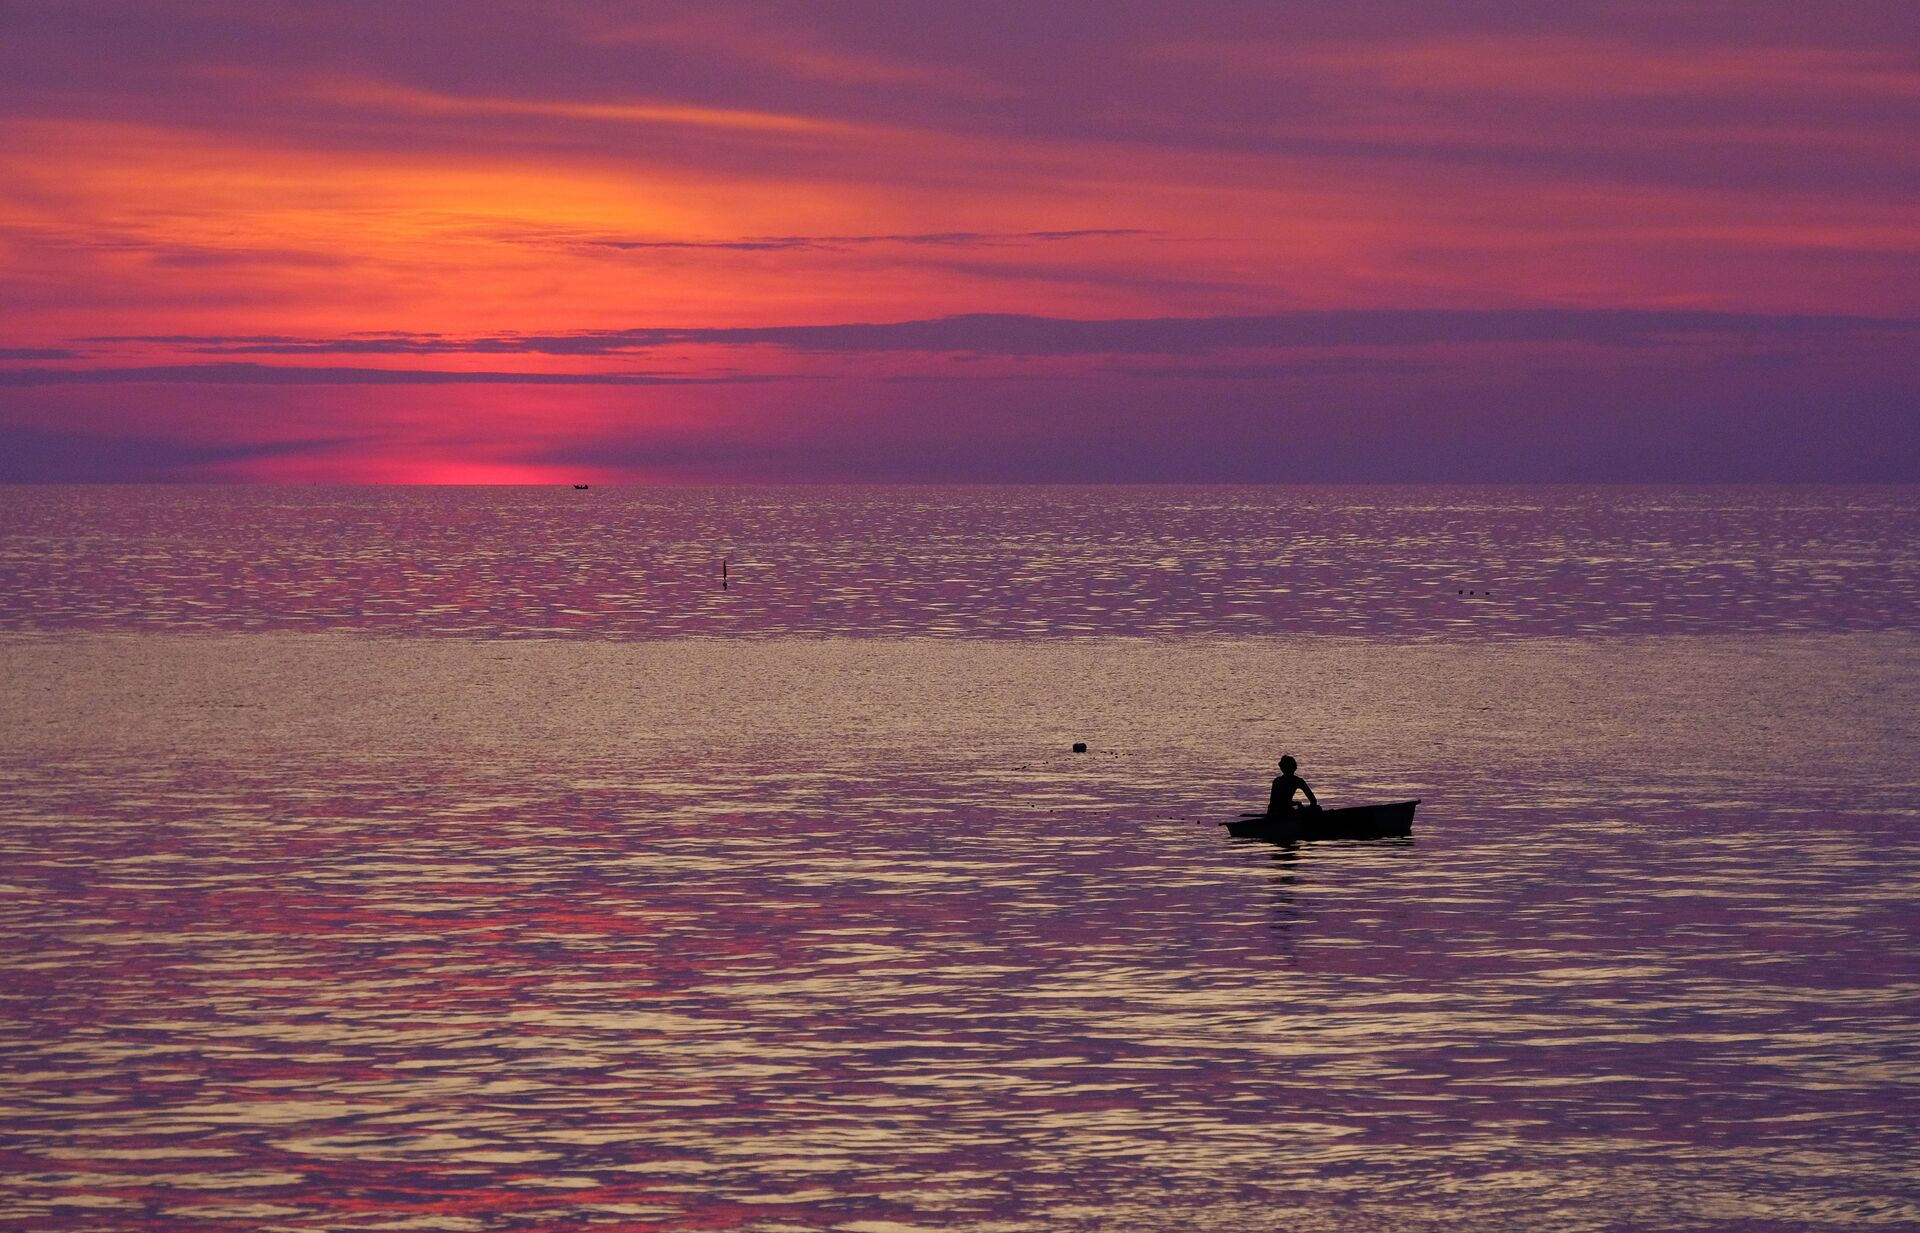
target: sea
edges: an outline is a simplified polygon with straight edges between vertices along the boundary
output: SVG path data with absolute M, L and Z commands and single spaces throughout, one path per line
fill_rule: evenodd
M 0 1228 L 26 1230 L 747 1230 L 757 1232 L 1854 1230 L 1920 1228 L 1920 487 L 0 487 Z M 1219 823 L 1260 807 L 1284 753 L 1327 805 L 1419 799 L 1410 839 L 1282 844 L 1230 838 Z

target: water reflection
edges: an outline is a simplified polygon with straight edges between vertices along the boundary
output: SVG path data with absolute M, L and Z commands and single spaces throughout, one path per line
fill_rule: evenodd
M 597 659 L 600 648 L 216 639 L 14 645 L 0 774 L 1 1221 L 49 1229 L 670 1228 L 812 1229 L 1537 1228 L 1886 1225 L 1919 1220 L 1903 1117 L 1914 1090 L 1914 829 L 1913 735 L 1898 719 L 1916 661 L 1907 639 L 1804 644 L 1622 646 L 1607 670 L 1669 681 L 1676 726 L 1648 734 L 1629 691 L 1561 688 L 1547 659 L 1452 648 L 766 644 L 753 669 L 787 704 L 743 728 L 700 698 L 738 648 L 686 644 Z M 1414 840 L 1277 845 L 1229 840 L 1215 823 L 1263 789 L 1269 731 L 1219 717 L 1220 681 L 1267 678 L 1258 656 L 1284 656 L 1292 679 L 1338 678 L 1343 701 L 1315 722 L 1327 797 L 1426 794 Z M 1833 811 L 1818 776 L 1769 785 L 1763 800 L 1730 810 L 1724 788 L 1781 738 L 1815 749 L 1849 747 L 1855 811 Z M 1479 689 L 1529 700 L 1527 715 L 1473 723 L 1477 698 L 1413 692 L 1472 661 Z M 591 717 L 523 706 L 552 680 L 591 681 Z M 1591 768 L 1636 759 L 1632 804 L 1595 796 Z M 1068 754 L 1060 737 L 1098 719 L 1097 756 Z M 1764 716 L 1765 732 L 1714 730 L 1700 714 Z M 360 700 L 349 721 L 323 713 L 333 690 Z M 1377 693 L 1412 702 L 1395 712 L 1344 704 Z M 1030 654 L 1061 691 L 1042 702 Z
M 1283 934 L 1300 924 L 1302 917 L 1294 892 L 1299 877 L 1295 868 L 1300 859 L 1296 844 L 1273 844 L 1269 859 L 1276 868 L 1267 873 L 1273 904 L 1269 928 Z M 1232 840 L 1236 843 L 1255 842 L 1246 840 Z
M 1909 627 L 1920 602 L 1920 505 L 1912 488 L 1263 487 L 600 489 L 526 488 L 0 487 L 0 628 L 283 629 L 537 638 L 765 637 L 781 635 L 1035 637 L 1327 634 L 1451 638 L 1640 633 L 1872 630 Z M 732 585 L 717 585 L 724 558 Z

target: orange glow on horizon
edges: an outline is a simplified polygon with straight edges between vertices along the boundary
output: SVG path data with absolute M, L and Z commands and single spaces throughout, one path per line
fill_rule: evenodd
M 1497 371 L 1510 398 L 1558 363 L 1684 414 L 1726 365 L 1811 364 L 1857 373 L 1859 406 L 1898 405 L 1905 370 L 1856 326 L 1840 348 L 1815 319 L 1920 317 L 1920 212 L 1905 179 L 1920 85 L 1887 42 L 1835 18 L 1806 46 L 1649 14 L 1635 22 L 1404 20 L 1388 31 L 1300 12 L 1112 13 L 1058 38 L 928 13 L 897 28 L 821 12 L 796 29 L 775 13 L 717 6 L 644 21 L 558 4 L 552 22 L 521 24 L 476 8 L 458 39 L 404 6 L 365 28 L 261 7 L 155 18 L 178 37 L 150 52 L 111 23 L 20 16 L 0 90 L 0 429 L 75 434 L 76 450 L 136 432 L 175 445 L 180 473 L 286 477 L 492 476 L 472 482 L 565 482 L 573 472 L 545 459 L 620 454 L 604 475 L 886 472 L 926 434 L 975 434 L 924 456 L 992 461 L 1003 407 L 1043 420 L 1058 402 L 1138 435 L 1129 456 L 1148 459 L 1206 415 L 1228 442 L 1301 406 L 1341 419 L 1462 398 L 1462 374 Z M 1688 340 L 1593 338 L 1449 349 L 1393 336 L 1267 347 L 1135 333 L 1099 352 L 1067 337 L 1007 342 L 986 324 L 933 347 L 858 339 L 858 328 L 989 314 L 1057 322 L 1173 322 L 1327 310 L 1705 310 L 1802 320 L 1728 347 L 1695 329 Z M 608 346 L 597 331 L 675 330 L 674 341 Z M 1678 353 L 1695 366 L 1683 382 L 1664 363 Z

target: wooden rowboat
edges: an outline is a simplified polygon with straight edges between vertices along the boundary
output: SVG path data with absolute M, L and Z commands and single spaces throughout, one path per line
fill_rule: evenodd
M 1332 839 L 1362 839 L 1406 836 L 1411 834 L 1413 817 L 1418 800 L 1330 809 L 1295 809 L 1274 816 L 1263 813 L 1244 814 L 1237 820 L 1220 823 L 1234 836 L 1281 841 Z

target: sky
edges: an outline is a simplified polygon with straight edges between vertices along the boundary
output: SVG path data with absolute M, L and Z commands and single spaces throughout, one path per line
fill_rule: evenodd
M 822 481 L 1641 482 L 1920 482 L 1920 5 L 1908 0 L 1257 2 L 890 0 L 836 3 L 0 1 L 0 480 L 471 483 Z

